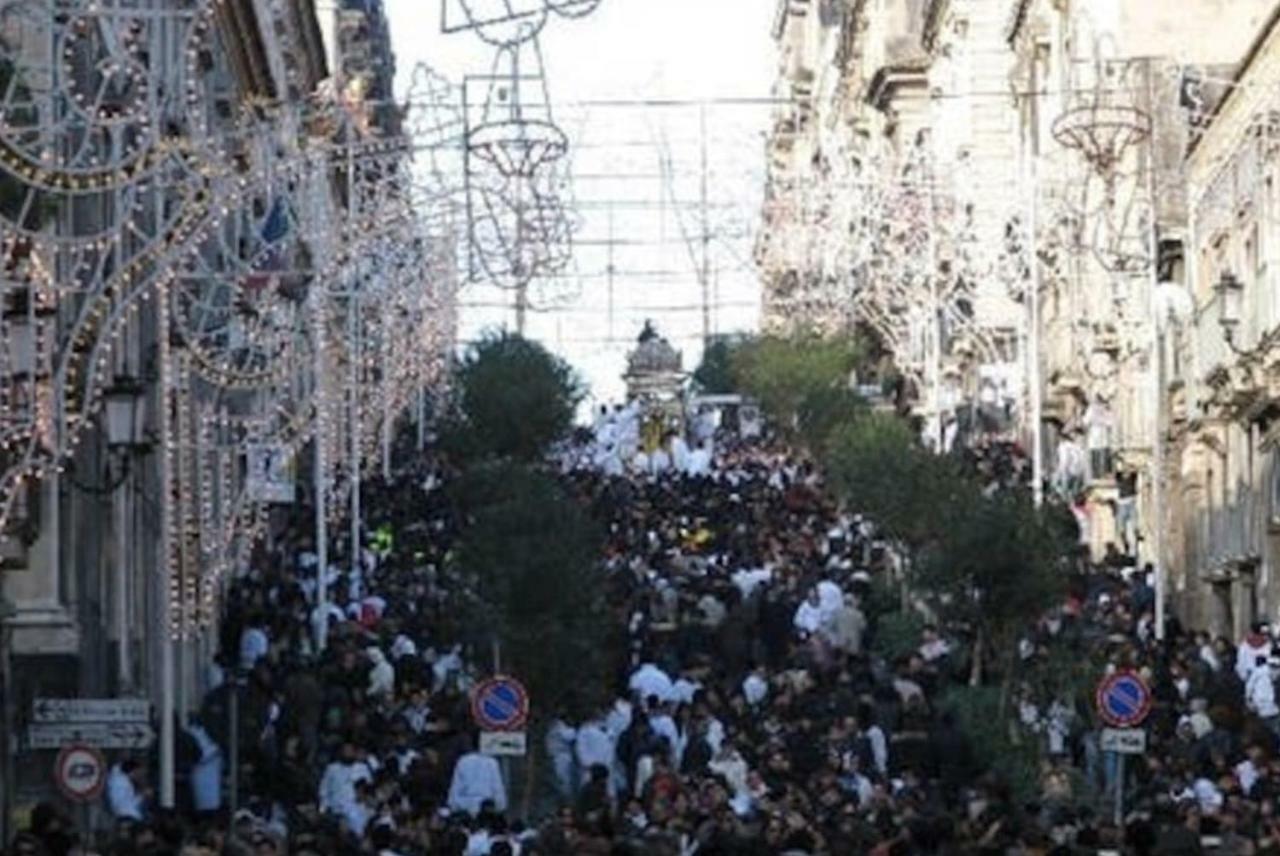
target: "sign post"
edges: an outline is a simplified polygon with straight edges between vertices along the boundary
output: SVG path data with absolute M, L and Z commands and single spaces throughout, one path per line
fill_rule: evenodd
M 530 704 L 527 692 L 520 682 L 510 677 L 498 675 L 479 684 L 472 693 L 471 704 L 473 719 L 481 730 L 480 751 L 486 754 L 503 757 L 508 756 L 523 756 L 527 749 L 524 729 L 529 717 Z
M 1150 688 L 1140 676 L 1130 671 L 1120 671 L 1106 677 L 1099 683 L 1095 696 L 1096 707 L 1100 718 L 1110 728 L 1102 729 L 1099 748 L 1116 756 L 1117 768 L 1115 787 L 1115 822 L 1118 828 L 1124 823 L 1125 756 L 1145 753 L 1146 733 L 1139 727 L 1150 713 L 1153 701 Z
M 105 759 L 99 750 L 89 745 L 72 743 L 62 747 L 54 763 L 54 776 L 57 787 L 68 800 L 81 806 L 81 826 L 91 845 L 93 833 L 89 805 L 100 797 L 104 789 L 107 776 L 107 767 Z

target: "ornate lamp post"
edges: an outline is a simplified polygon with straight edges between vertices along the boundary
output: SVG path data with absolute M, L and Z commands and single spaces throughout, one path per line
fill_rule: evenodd
M 1244 350 L 1237 345 L 1235 337 L 1242 319 L 1242 311 L 1244 286 L 1231 271 L 1224 271 L 1214 289 L 1218 299 L 1218 322 L 1223 334 L 1225 342 L 1232 351 L 1239 354 Z

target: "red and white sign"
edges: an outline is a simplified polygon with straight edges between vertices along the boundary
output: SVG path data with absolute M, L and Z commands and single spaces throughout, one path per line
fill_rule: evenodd
M 521 730 L 529 720 L 530 704 L 528 693 L 520 682 L 508 676 L 496 676 L 480 683 L 474 690 L 471 697 L 472 714 L 475 721 L 482 730 L 490 732 L 513 732 Z
M 55 764 L 55 779 L 59 788 L 68 799 L 78 802 L 90 802 L 95 800 L 102 794 L 108 773 L 105 758 L 98 750 L 90 746 L 78 744 L 64 746 L 57 756 Z
M 1125 729 L 1140 726 L 1150 713 L 1153 705 L 1152 693 L 1145 681 L 1137 673 L 1130 671 L 1119 671 L 1104 678 L 1098 686 L 1095 697 L 1098 713 L 1104 723 L 1114 728 Z

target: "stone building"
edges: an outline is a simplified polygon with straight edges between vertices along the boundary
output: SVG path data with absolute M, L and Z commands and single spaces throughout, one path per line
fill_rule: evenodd
M 1027 444 L 1038 456 L 1045 484 L 1064 489 L 1081 476 L 1095 552 L 1116 541 L 1167 570 L 1168 596 L 1189 619 L 1224 630 L 1237 630 L 1257 613 L 1277 617 L 1271 567 L 1274 438 L 1267 366 L 1276 311 L 1271 265 L 1270 141 L 1277 123 L 1272 110 L 1275 3 L 1270 0 L 1206 0 L 1168 5 L 1135 0 L 792 0 L 780 3 L 775 33 L 781 57 L 778 94 L 783 101 L 770 145 L 771 185 L 757 252 L 765 288 L 766 325 L 840 330 L 861 325 L 877 334 L 913 384 L 917 412 L 937 431 L 987 377 L 1000 377 Z M 1226 299 L 1238 300 L 1237 319 L 1217 320 Z M 1116 520 L 1131 505 L 1138 509 L 1134 527 Z M 1081 474 L 1057 466 L 1063 461 L 1089 461 Z
M 1280 207 L 1280 102 L 1274 94 L 1280 83 L 1280 10 L 1276 10 L 1254 39 L 1241 63 L 1216 81 L 1225 94 L 1216 104 L 1208 104 L 1187 158 L 1186 272 L 1194 310 L 1179 330 L 1171 408 L 1173 547 L 1169 555 L 1174 594 L 1185 613 L 1200 625 L 1238 635 L 1255 619 L 1280 620 L 1280 592 L 1276 580 L 1280 546 L 1280 464 L 1277 444 L 1280 408 L 1280 224 L 1275 217 Z

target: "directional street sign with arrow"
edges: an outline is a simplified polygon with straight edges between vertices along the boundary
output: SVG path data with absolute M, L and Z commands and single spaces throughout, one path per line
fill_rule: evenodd
M 147 722 L 151 719 L 151 702 L 146 699 L 127 698 L 109 699 L 74 698 L 36 698 L 32 705 L 32 721 L 40 723 L 95 722 L 126 722 L 130 723 Z
M 155 741 L 156 735 L 149 723 L 142 722 L 90 723 L 35 723 L 29 726 L 27 734 L 27 747 L 32 750 L 57 749 L 70 744 L 81 744 L 103 749 L 145 749 Z

